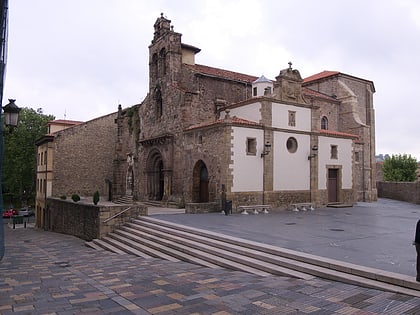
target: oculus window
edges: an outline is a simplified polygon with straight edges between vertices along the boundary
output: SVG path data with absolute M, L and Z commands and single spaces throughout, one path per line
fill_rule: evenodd
M 297 140 L 293 137 L 289 137 L 286 142 L 286 146 L 288 151 L 291 153 L 295 153 L 297 151 L 298 145 Z

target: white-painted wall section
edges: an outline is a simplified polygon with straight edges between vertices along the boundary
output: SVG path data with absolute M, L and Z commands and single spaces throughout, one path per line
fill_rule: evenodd
M 238 127 L 232 127 L 232 149 L 233 153 L 232 158 L 233 163 L 230 166 L 233 176 L 233 185 L 231 191 L 234 192 L 262 191 L 263 187 L 263 160 L 261 156 L 264 144 L 263 130 L 257 129 Z M 255 155 L 247 155 L 247 138 L 255 138 L 257 145 L 257 151 Z
M 310 161 L 308 161 L 308 157 L 310 148 L 310 136 L 308 135 L 279 132 L 274 132 L 274 145 L 272 149 L 274 156 L 273 175 L 273 186 L 274 190 L 310 190 Z M 297 142 L 297 149 L 295 153 L 290 153 L 287 148 L 286 144 L 289 137 L 295 138 Z
M 261 108 L 261 104 L 260 102 L 256 102 L 248 105 L 246 105 L 236 108 L 231 109 L 230 114 L 231 117 L 236 116 L 240 118 L 252 121 L 259 123 L 261 118 L 261 114 L 260 110 Z
M 273 103 L 272 110 L 272 123 L 273 127 L 285 129 L 289 129 L 303 131 L 311 131 L 311 109 L 307 108 L 289 105 L 285 104 L 281 104 Z M 296 111 L 295 120 L 296 126 L 289 126 L 289 111 Z
M 352 161 L 353 157 L 353 141 L 350 139 L 346 139 L 327 137 L 320 136 L 319 138 L 318 153 L 319 173 L 318 185 L 319 189 L 327 189 L 328 166 L 341 166 L 342 189 L 353 189 Z M 337 159 L 331 158 L 331 146 L 337 146 Z

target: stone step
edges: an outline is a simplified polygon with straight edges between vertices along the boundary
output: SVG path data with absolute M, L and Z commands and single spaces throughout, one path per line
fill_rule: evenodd
M 223 267 L 235 270 L 240 270 L 264 276 L 272 274 L 291 276 L 306 279 L 310 279 L 315 276 L 337 281 L 416 296 L 420 296 L 420 285 L 407 276 L 364 267 L 278 247 L 237 238 L 213 232 L 168 222 L 151 217 L 143 216 L 124 226 L 102 239 L 111 243 L 109 248 L 115 248 L 121 252 L 123 248 L 132 247 L 138 251 L 143 251 L 148 255 L 176 261 L 182 260 L 213 268 Z M 119 246 L 110 239 L 123 243 L 125 247 Z M 104 244 L 99 246 L 106 248 Z
M 316 276 L 349 283 L 382 289 L 386 287 L 388 291 L 392 287 L 394 292 L 411 292 L 409 295 L 420 296 L 420 283 L 414 281 L 411 277 L 404 275 L 366 267 L 326 258 L 273 246 L 237 238 L 234 237 L 172 223 L 148 217 L 142 217 L 140 221 L 155 222 L 155 230 L 164 226 L 177 230 L 203 236 L 207 238 L 221 241 L 223 243 L 228 243 L 255 250 L 265 253 L 269 253 L 280 257 L 292 259 L 292 263 L 285 266 L 307 272 Z
M 108 242 L 109 238 L 108 237 L 104 237 L 101 239 L 96 239 L 92 240 L 93 243 L 98 246 L 104 249 L 112 252 L 118 254 L 126 254 L 125 252 L 119 249 Z
M 173 208 L 154 207 L 148 206 L 146 211 L 146 215 L 151 216 L 151 215 L 168 214 L 185 214 L 185 209 Z
M 286 276 L 291 276 L 299 278 L 308 279 L 313 277 L 295 270 L 288 269 L 278 264 L 253 258 L 253 257 L 244 255 L 240 251 L 234 252 L 229 249 L 233 248 L 222 244 L 216 247 L 214 242 L 206 242 L 199 238 L 189 239 L 186 235 L 178 236 L 169 233 L 167 228 L 163 229 L 141 225 L 139 221 L 134 222 L 126 225 L 132 228 L 131 233 L 141 233 L 143 237 L 160 243 L 182 252 L 197 256 L 204 260 L 207 260 L 226 268 L 235 269 L 245 271 L 249 272 L 250 268 L 271 274 Z M 253 271 L 252 273 L 261 273 Z

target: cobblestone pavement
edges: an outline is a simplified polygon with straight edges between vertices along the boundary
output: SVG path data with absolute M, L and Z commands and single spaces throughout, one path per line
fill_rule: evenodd
M 126 255 L 118 255 L 105 251 L 97 251 L 84 246 L 84 241 L 74 237 L 31 228 L 15 230 L 5 227 L 6 255 L 0 263 L 0 314 L 175 314 L 215 314 L 219 315 L 236 314 L 353 314 L 361 315 L 376 314 L 420 314 L 420 299 L 409 296 L 359 287 L 321 279 L 303 280 L 279 276 L 261 277 L 245 273 L 220 269 L 210 269 L 183 262 L 171 262 L 158 259 L 147 259 Z

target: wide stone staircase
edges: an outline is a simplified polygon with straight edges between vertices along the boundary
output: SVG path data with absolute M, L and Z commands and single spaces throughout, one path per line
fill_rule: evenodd
M 101 239 L 96 239 L 85 244 L 99 250 L 107 250 L 120 254 L 127 253 L 146 258 L 155 257 L 175 261 L 181 260 L 212 268 L 225 268 L 244 271 L 262 276 L 278 275 L 308 279 L 319 277 L 331 280 L 415 296 L 420 296 L 420 283 L 415 282 L 413 278 L 408 276 L 361 266 L 269 245 L 255 242 L 204 230 L 173 223 L 146 216 L 141 216 L 112 233 Z

